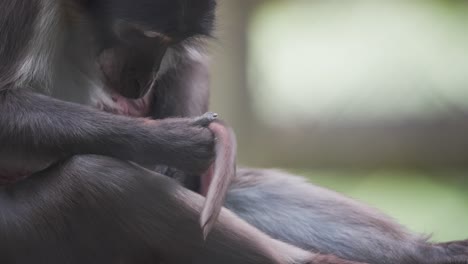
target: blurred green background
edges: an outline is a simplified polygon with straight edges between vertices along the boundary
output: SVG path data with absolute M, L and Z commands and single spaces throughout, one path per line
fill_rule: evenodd
M 384 211 L 415 231 L 433 235 L 435 240 L 468 239 L 468 1 L 398 1 L 352 0 L 346 1 L 320 0 L 222 0 L 220 4 L 217 39 L 211 45 L 213 72 L 212 109 L 218 112 L 235 128 L 239 139 L 240 163 L 249 166 L 282 168 L 308 177 L 312 181 L 368 203 Z

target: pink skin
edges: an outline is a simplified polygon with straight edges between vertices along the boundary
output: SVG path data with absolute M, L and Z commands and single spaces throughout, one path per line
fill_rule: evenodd
M 152 95 L 152 91 L 150 91 L 142 98 L 133 100 L 124 97 L 115 92 L 111 92 L 111 97 L 116 106 L 109 106 L 102 103 L 97 103 L 97 108 L 103 111 L 119 115 L 134 117 L 138 118 L 143 117 L 147 117 L 149 114 L 151 102 Z
M 32 172 L 28 171 L 23 171 L 21 172 L 17 171 L 13 173 L 14 172 L 5 171 L 1 170 L 0 173 L 0 186 L 2 186 L 12 184 L 25 178 L 26 178 L 32 174 Z
M 213 179 L 214 171 L 214 164 L 212 164 L 208 170 L 201 176 L 200 182 L 201 182 L 199 191 L 201 195 L 206 197 L 207 193 L 208 193 L 209 187 Z

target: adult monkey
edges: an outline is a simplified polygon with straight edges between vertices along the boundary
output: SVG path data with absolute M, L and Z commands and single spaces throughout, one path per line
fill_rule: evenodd
M 5 18 L 1 33 L 6 37 L 2 57 L 6 63 L 0 89 L 5 91 L 0 110 L 7 113 L 0 121 L 6 127 L 0 139 L 3 148 L 0 152 L 0 177 L 12 181 L 44 169 L 61 159 L 80 154 L 98 154 L 136 162 L 146 166 L 156 163 L 169 165 L 201 175 L 206 187 L 206 202 L 201 217 L 201 224 L 206 237 L 221 209 L 230 179 L 235 173 L 235 144 L 232 133 L 221 125 L 214 122 L 216 118 L 212 113 L 195 119 L 176 119 L 160 121 L 131 117 L 145 117 L 153 100 L 152 96 L 154 83 L 167 67 L 161 64 L 167 48 L 188 45 L 180 43 L 194 37 L 207 35 L 211 28 L 210 19 L 214 10 L 214 1 L 205 0 L 189 4 L 171 1 L 141 1 L 136 5 L 127 1 L 89 0 L 37 0 L 30 3 L 23 1 L 12 1 L 4 4 Z M 113 115 L 64 101 L 71 95 L 77 101 L 118 115 Z M 214 144 L 218 153 L 215 160 L 214 169 L 204 173 L 214 155 Z M 65 100 L 54 100 L 30 91 L 45 91 L 53 97 Z M 182 23 L 183 29 L 171 28 L 176 23 Z M 183 19 L 164 19 L 179 16 Z M 22 14 L 31 18 L 21 18 Z M 174 93 L 165 96 L 171 97 Z
M 204 263 L 353 264 L 332 256 L 314 254 L 272 239 L 225 210 L 206 243 L 197 222 L 203 201 L 202 197 L 176 184 L 173 180 L 137 165 L 165 164 L 192 173 L 202 173 L 212 161 L 214 140 L 211 131 L 205 127 L 213 121 L 213 115 L 197 119 L 170 119 L 157 121 L 140 118 L 148 115 L 150 103 L 162 98 L 147 91 L 172 67 L 160 63 L 167 47 L 172 47 L 173 60 L 191 50 L 182 43 L 184 39 L 209 29 L 214 0 L 192 0 L 184 1 L 162 0 L 119 1 L 101 0 L 12 0 L 0 2 L 0 174 L 4 181 L 12 183 L 0 187 L 0 262 L 20 264 L 39 263 Z M 194 97 L 187 99 L 176 90 L 163 96 L 187 109 Z M 88 103 L 95 108 L 67 102 L 71 97 L 80 103 Z M 157 18 L 167 14 L 168 24 Z M 204 108 L 198 102 L 193 108 Z M 113 115 L 100 110 L 123 115 Z
M 348 263 L 333 257 L 314 255 L 270 239 L 227 212 L 222 213 L 220 220 L 207 244 L 203 244 L 194 220 L 201 205 L 199 197 L 179 187 L 169 180 L 131 164 L 114 159 L 95 156 L 78 156 L 56 164 L 31 178 L 9 187 L 3 187 L 1 199 L 2 215 L 0 256 L 3 263 L 102 263 L 117 262 L 142 263 L 159 260 L 169 263 Z M 88 54 L 81 49 L 94 46 L 95 38 L 87 39 L 87 23 L 101 17 L 92 15 L 107 11 L 110 18 L 119 14 L 127 15 L 135 4 L 125 1 L 75 1 L 24 1 L 1 2 L 0 31 L 5 38 L 0 50 L 3 64 L 1 69 L 2 109 L 2 144 L 12 144 L 26 132 L 41 132 L 39 128 L 54 121 L 64 122 L 63 130 L 77 122 L 86 121 L 89 127 L 101 127 L 89 116 L 102 115 L 113 120 L 110 116 L 87 110 L 84 115 L 78 114 L 83 108 L 66 104 L 77 111 L 73 115 L 60 113 L 62 102 L 52 100 L 48 114 L 63 114 L 60 120 L 45 114 L 43 107 L 45 97 L 14 89 L 22 86 L 31 87 L 65 84 L 80 95 L 83 87 L 102 88 L 96 77 L 102 77 L 126 97 L 138 97 L 144 93 L 131 94 L 147 86 L 141 84 L 141 79 L 150 76 L 148 68 L 141 69 L 121 88 L 115 78 L 128 65 L 125 61 L 153 69 L 151 58 L 158 58 L 159 53 L 135 52 L 127 46 L 140 45 L 145 50 L 147 38 L 165 39 L 166 35 L 152 29 L 127 23 L 133 15 L 111 26 L 131 41 L 115 41 L 104 34 L 99 36 L 113 44 L 104 47 L 98 55 Z M 370 210 L 360 210 L 352 203 L 343 205 L 335 201 L 336 195 L 320 196 L 329 206 L 340 205 L 345 209 L 334 214 L 328 206 L 312 212 L 331 215 L 328 219 L 332 225 L 339 223 L 345 234 L 329 238 L 331 232 L 297 234 L 288 229 L 297 227 L 310 231 L 328 223 L 315 222 L 305 217 L 287 227 L 278 226 L 282 219 L 255 223 L 263 212 L 241 202 L 257 201 L 273 214 L 282 212 L 271 206 L 270 197 L 279 197 L 292 216 L 302 216 L 311 201 L 300 199 L 302 207 L 291 203 L 291 193 L 281 193 L 279 177 L 249 177 L 247 172 L 240 174 L 238 185 L 231 193 L 227 204 L 241 215 L 243 208 L 247 209 L 243 216 L 261 228 L 284 240 L 294 234 L 291 243 L 299 244 L 300 238 L 308 243 L 300 246 L 320 250 L 322 244 L 330 244 L 328 251 L 343 255 L 347 252 L 350 258 L 366 258 L 374 260 L 385 255 L 382 251 L 372 254 L 358 250 L 359 241 L 373 229 L 366 228 L 372 221 Z M 175 115 L 197 115 L 196 108 L 203 110 L 203 96 L 199 102 L 188 95 L 184 85 L 178 86 L 168 81 L 187 81 L 187 75 L 196 78 L 203 69 L 192 65 L 202 65 L 192 47 L 176 46 L 169 51 L 172 56 L 165 57 L 156 82 L 158 89 L 155 94 L 150 93 L 142 100 L 131 101 L 115 94 L 110 98 L 99 90 L 93 92 L 94 105 L 106 111 L 133 116 L 145 116 L 149 98 L 155 100 L 154 118 Z M 147 4 L 162 4 L 160 9 L 144 8 L 151 14 L 177 3 L 184 3 L 197 9 L 203 1 L 142 1 Z M 353 221 L 341 223 L 338 219 L 346 219 L 348 211 L 362 213 L 356 238 L 349 234 Z M 3 147 L 2 165 L 18 169 L 18 153 L 5 152 Z M 174 122 L 190 129 L 189 134 L 197 134 L 203 129 L 194 125 L 190 119 L 168 122 L 167 128 L 173 128 Z M 48 163 L 48 155 L 55 155 L 57 150 L 53 149 L 40 156 L 45 162 L 36 156 L 29 160 L 28 166 Z M 165 96 L 157 95 L 164 90 L 164 83 L 170 83 L 176 92 Z M 463 246 L 457 243 L 450 246 L 463 257 Z M 51 89 L 57 97 L 67 97 L 69 92 Z M 380 242 L 377 246 L 368 243 L 369 251 L 386 246 Z M 34 121 L 30 130 L 24 130 L 24 121 Z M 389 260 L 398 260 L 398 254 L 391 250 Z M 284 182 L 295 188 L 302 188 L 300 183 Z M 68 129 L 65 137 L 81 132 Z M 186 52 L 192 60 L 178 60 Z M 177 167 L 173 159 L 160 161 Z M 183 8 L 182 19 L 188 16 L 187 8 Z M 21 128 L 15 136 L 9 129 Z M 104 134 L 102 140 L 116 139 Z M 90 19 L 80 20 L 81 15 L 89 15 Z M 206 149 L 206 143 L 193 146 Z M 346 251 L 339 247 L 343 243 L 348 246 Z M 378 242 L 388 236 L 380 234 Z M 26 102 L 30 109 L 20 107 Z M 96 69 L 95 60 L 102 70 Z M 382 220 L 378 228 L 385 226 Z M 195 95 L 204 95 L 199 90 Z M 210 137 L 204 134 L 203 141 Z M 34 139 L 30 144 L 39 144 Z M 89 55 L 93 60 L 85 60 Z M 144 137 L 146 133 L 136 133 Z M 110 24 L 102 23 L 104 28 Z M 60 53 L 66 47 L 65 54 Z

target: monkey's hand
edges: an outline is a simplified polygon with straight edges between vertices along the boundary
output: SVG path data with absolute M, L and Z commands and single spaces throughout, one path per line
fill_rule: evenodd
M 225 200 L 229 185 L 236 173 L 236 152 L 237 146 L 234 132 L 228 127 L 220 122 L 215 122 L 217 115 L 209 113 L 188 123 L 189 130 L 186 130 L 187 125 L 184 120 L 163 120 L 164 124 L 168 130 L 176 134 L 169 136 L 174 139 L 174 147 L 181 147 L 177 150 L 178 156 L 173 161 L 179 161 L 180 163 L 174 165 L 180 168 L 188 167 L 192 170 L 184 171 L 196 175 L 198 172 L 197 168 L 202 168 L 198 184 L 193 185 L 199 188 L 200 193 L 206 197 L 205 204 L 200 219 L 200 224 L 203 230 L 203 234 L 206 239 L 210 231 L 214 226 Z M 183 134 L 187 132 L 191 134 L 187 136 Z M 206 133 L 207 128 L 210 133 Z M 187 148 L 190 152 L 186 152 Z
M 163 139 L 166 144 L 160 146 L 167 157 L 161 157 L 158 162 L 181 170 L 191 174 L 197 174 L 205 172 L 213 162 L 215 157 L 215 136 L 208 126 L 217 119 L 217 114 L 212 113 L 208 113 L 198 118 L 172 118 L 161 120 L 152 120 L 147 122 L 154 127 L 154 135 L 158 140 Z

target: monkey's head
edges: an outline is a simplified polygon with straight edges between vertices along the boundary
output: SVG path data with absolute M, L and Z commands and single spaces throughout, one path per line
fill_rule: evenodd
M 153 84 L 167 50 L 171 48 L 180 47 L 191 39 L 210 36 L 214 26 L 216 0 L 141 0 L 137 1 L 127 0 L 81 0 L 97 29 L 96 33 L 99 45 L 99 57 L 98 61 L 105 77 L 107 85 L 111 87 L 125 97 L 133 99 L 140 98 L 146 94 Z

